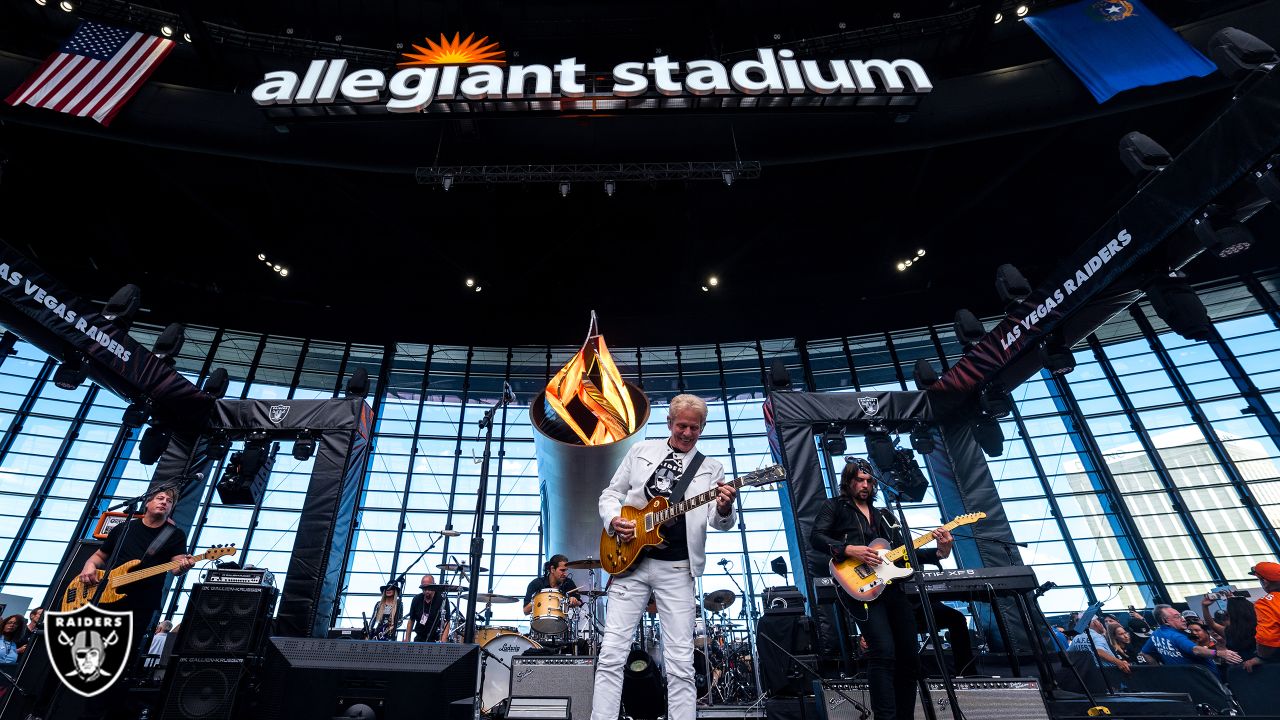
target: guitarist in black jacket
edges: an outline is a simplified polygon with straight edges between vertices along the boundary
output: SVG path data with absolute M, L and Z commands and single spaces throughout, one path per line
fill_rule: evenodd
M 898 584 L 890 584 L 878 598 L 868 603 L 849 602 L 845 604 L 868 644 L 868 682 L 873 713 L 876 720 L 906 720 L 913 717 L 919 673 L 917 634 L 918 630 L 911 603 Z M 905 543 L 900 524 L 889 510 L 873 506 L 878 485 L 869 462 L 859 458 L 847 458 L 841 477 L 840 495 L 824 502 L 809 537 L 813 548 L 836 560 L 855 558 L 874 567 L 882 561 L 868 545 L 876 538 L 885 538 L 893 548 Z M 954 541 L 949 531 L 937 528 L 934 533 L 938 549 L 920 549 L 917 554 L 921 563 L 932 563 L 949 556 Z M 828 575 L 829 571 L 824 567 L 821 574 Z

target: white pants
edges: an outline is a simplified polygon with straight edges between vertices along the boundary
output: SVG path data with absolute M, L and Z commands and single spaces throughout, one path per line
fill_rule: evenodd
M 609 588 L 605 632 L 597 663 L 591 720 L 617 720 L 620 708 L 624 667 L 640 616 L 644 612 L 651 594 L 655 595 L 662 631 L 663 663 L 668 685 L 668 720 L 696 720 L 692 632 L 696 600 L 689 561 L 659 561 L 646 558 L 640 561 L 630 573 L 614 578 Z

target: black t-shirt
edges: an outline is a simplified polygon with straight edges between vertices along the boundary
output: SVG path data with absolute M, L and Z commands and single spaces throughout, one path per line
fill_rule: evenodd
M 540 576 L 529 583 L 527 587 L 524 599 L 524 604 L 527 605 L 531 602 L 534 595 L 540 591 L 551 587 L 545 576 Z M 577 588 L 576 584 L 571 577 L 566 576 L 565 580 L 562 583 L 557 589 L 562 593 L 567 595 L 569 591 Z
M 684 498 L 671 498 L 671 494 L 684 472 L 683 454 L 671 449 L 668 455 L 657 467 L 646 483 L 644 490 L 646 498 L 650 500 L 657 496 L 666 497 L 669 503 L 676 502 Z M 663 545 L 646 547 L 645 556 L 654 559 L 668 561 L 688 560 L 688 555 L 686 516 L 682 514 L 662 526 L 664 541 Z
M 430 603 L 426 608 L 426 617 L 424 623 L 424 597 L 421 593 L 414 596 L 410 603 L 409 620 L 414 642 L 438 641 L 444 625 L 449 619 L 450 606 L 446 597 L 441 593 L 437 592 Z
M 170 562 L 174 556 L 186 553 L 186 536 L 184 531 L 167 523 L 155 528 L 148 527 L 140 520 L 131 520 L 128 524 L 129 529 L 126 536 L 123 522 L 112 529 L 100 549 L 110 560 L 114 550 L 122 535 L 126 537 L 116 560 L 118 566 L 130 560 L 142 559 L 135 571 Z M 159 573 L 154 576 L 118 587 L 116 591 L 125 595 L 122 600 L 103 607 L 112 610 L 135 610 L 135 623 L 149 623 L 149 618 L 140 615 L 157 610 L 161 604 L 166 573 Z M 158 550 L 151 556 L 144 557 L 147 549 L 165 527 L 172 527 L 172 531 Z

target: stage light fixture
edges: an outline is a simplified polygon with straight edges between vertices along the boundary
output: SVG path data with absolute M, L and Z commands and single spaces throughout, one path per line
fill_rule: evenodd
M 823 446 L 830 455 L 835 456 L 843 456 L 847 450 L 847 443 L 844 427 L 838 424 L 834 424 L 827 429 L 823 434 L 822 439 Z
M 257 259 L 260 261 L 266 261 L 266 255 L 262 253 L 257 254 Z
M 223 475 L 216 487 L 222 503 L 228 505 L 257 505 L 262 499 L 279 447 L 279 443 L 270 443 L 269 449 L 265 432 L 255 431 L 249 435 L 243 450 L 232 454 L 225 467 Z
M 736 178 L 735 174 L 733 170 L 723 170 L 721 174 L 723 180 L 726 186 L 732 186 Z
M 879 418 L 874 418 L 867 427 L 864 436 L 868 459 L 882 472 L 890 470 L 896 458 L 894 444 L 889 435 L 887 428 Z
M 998 24 L 1002 22 L 1004 18 L 1003 17 L 1002 13 L 997 12 L 994 17 L 994 24 Z
M 121 331 L 128 332 L 132 324 L 134 317 L 140 308 L 140 288 L 132 284 L 127 284 L 116 291 L 106 304 L 103 310 L 103 317 Z
M 290 272 L 288 268 L 283 266 L 279 272 L 279 273 L 281 277 L 286 277 L 288 276 Z
M 654 720 L 667 715 L 667 694 L 660 675 L 652 659 L 646 651 L 637 647 L 630 651 L 625 668 L 621 696 L 627 715 L 638 720 Z
M 35 3 L 39 6 L 43 7 L 47 5 L 47 0 L 35 0 Z
M 476 281 L 472 278 L 466 278 L 465 283 L 466 287 L 471 288 L 475 287 Z
M 1147 296 L 1156 314 L 1175 332 L 1187 340 L 1206 341 L 1214 336 L 1213 326 L 1206 309 L 1196 293 L 1181 273 L 1173 273 L 1152 283 L 1147 290 Z
M 1017 16 L 1021 18 L 1026 16 L 1029 12 L 1029 7 L 1026 5 L 1018 5 L 1015 11 Z
M 1002 418 L 1013 414 L 1014 404 L 1011 395 L 1002 387 L 992 383 L 983 389 L 979 397 L 979 407 L 983 415 L 992 418 Z
M 1255 36 L 1233 27 L 1225 27 L 1213 34 L 1208 43 L 1208 54 L 1220 71 L 1230 79 L 1238 82 L 1259 71 L 1266 72 L 1274 68 L 1280 58 L 1272 47 Z
M 72 12 L 75 8 L 73 4 L 67 0 L 62 0 L 59 4 L 59 8 L 68 13 Z
M 213 434 L 207 444 L 206 449 L 206 453 L 207 457 L 215 461 L 219 461 L 226 457 L 231 445 L 231 440 L 226 432 L 220 430 Z
M 183 32 L 182 37 L 185 42 L 190 43 L 192 42 L 192 38 L 189 32 Z
M 293 457 L 300 462 L 304 462 L 310 459 L 314 453 L 316 445 L 314 433 L 309 430 L 305 429 L 300 431 L 295 441 L 292 452 Z
M 1216 206 L 1204 210 L 1192 220 L 1192 231 L 1205 249 L 1220 258 L 1226 258 L 1248 251 L 1254 243 L 1254 236 L 1246 227 L 1225 217 L 1225 212 Z
M 293 27 L 286 27 L 285 32 L 286 35 L 291 36 L 294 34 L 295 30 Z
M 454 176 L 451 174 L 446 174 L 441 177 L 441 185 L 444 191 L 447 192 L 451 189 L 454 183 Z
M 905 271 L 906 267 L 905 263 L 903 262 L 898 262 L 896 267 L 898 271 Z
M 224 397 L 229 388 L 229 376 L 226 368 L 216 368 L 208 375 L 203 384 L 202 390 L 217 399 Z
M 1277 172 L 1276 164 L 1280 162 L 1280 156 L 1273 156 L 1261 169 L 1254 171 L 1254 181 L 1259 191 L 1274 204 L 1280 205 L 1280 176 Z
M 1006 311 L 1011 310 L 1026 299 L 1031 294 L 1032 289 L 1029 283 L 1019 270 L 1011 264 L 1002 264 L 997 269 L 995 283 L 997 293 Z
M 176 363 L 176 358 L 185 342 L 185 325 L 175 322 L 167 326 L 159 335 L 153 345 L 152 354 L 171 366 Z
M 998 420 L 991 418 L 982 418 L 973 425 L 973 436 L 985 454 L 992 458 L 1002 456 L 1005 439 L 1002 428 Z
M 617 185 L 615 181 L 610 180 L 604 182 L 604 191 L 608 197 L 613 197 L 617 189 Z
M 913 379 L 917 390 L 924 390 L 938 381 L 939 375 L 928 360 L 924 358 L 920 358 L 915 361 L 913 368 Z
M 922 420 L 916 420 L 913 424 L 910 434 L 910 442 L 913 449 L 918 453 L 922 455 L 928 455 L 933 453 L 936 449 L 936 442 L 931 428 Z
M 171 439 L 171 432 L 166 428 L 152 424 L 144 432 L 138 445 L 138 458 L 140 463 L 144 465 L 153 465 L 161 458 Z
M 71 351 L 56 369 L 53 378 L 55 386 L 64 390 L 74 390 L 87 379 L 87 369 L 85 365 L 85 358 L 83 354 L 77 351 Z
M 769 378 L 770 388 L 773 390 L 785 390 L 791 387 L 791 380 L 789 371 L 783 359 L 779 357 L 775 357 L 770 361 Z
M 1039 347 L 1040 360 L 1043 367 L 1053 375 L 1058 376 L 1069 374 L 1075 369 L 1076 361 L 1072 349 L 1056 334 L 1051 334 Z
M 839 21 L 837 27 L 841 30 L 845 30 L 847 27 L 847 23 L 843 21 Z
M 145 424 L 151 418 L 151 402 L 147 397 L 130 404 L 125 410 L 122 417 L 121 423 L 124 427 L 133 428 L 138 428 Z
M 925 256 L 926 252 L 926 250 L 922 249 L 918 249 L 916 253 L 917 257 L 921 257 Z
M 335 42 L 341 43 L 343 40 L 343 35 L 341 34 L 337 34 L 334 38 Z
M 955 314 L 953 328 L 957 339 L 962 345 L 966 349 L 979 341 L 986 333 L 985 329 L 974 313 L 967 309 L 960 309 Z
M 1162 170 L 1172 162 L 1172 157 L 1169 152 L 1151 138 L 1142 133 L 1135 131 L 1123 136 L 1119 142 L 1119 151 L 1122 164 L 1136 177 L 1152 175 Z
M 169 25 L 162 25 L 160 29 L 161 33 L 165 37 L 170 37 L 173 35 L 174 31 L 173 27 Z
M 718 276 L 713 275 L 709 277 L 708 284 L 712 287 L 717 287 L 719 284 Z
M 347 382 L 346 389 L 346 397 L 367 397 L 369 390 L 369 381 L 368 372 L 363 368 L 357 368 L 350 376 Z
M 905 260 L 903 264 L 907 267 L 909 267 L 913 265 L 913 260 Z
M 559 192 L 562 197 L 567 197 L 571 190 L 571 184 L 567 181 L 561 181 L 559 184 Z
M 478 293 L 482 291 L 482 287 L 478 285 L 475 288 L 475 292 L 477 292 Z

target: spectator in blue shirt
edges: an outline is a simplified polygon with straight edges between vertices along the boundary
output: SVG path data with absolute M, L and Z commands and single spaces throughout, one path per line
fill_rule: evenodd
M 1155 616 L 1158 626 L 1142 649 L 1142 654 L 1152 662 L 1159 662 L 1166 665 L 1198 664 L 1210 669 L 1215 669 L 1213 659 L 1220 659 L 1230 664 L 1242 663 L 1242 657 L 1234 651 L 1226 649 L 1218 650 L 1197 645 L 1186 633 L 1186 619 L 1175 609 L 1168 605 L 1158 605 L 1155 609 Z
M 1091 620 L 1086 632 L 1080 634 L 1073 638 L 1068 648 L 1068 652 L 1094 652 L 1103 665 L 1117 667 L 1126 674 L 1131 672 L 1130 663 L 1125 660 L 1114 655 L 1105 634 L 1105 628 L 1102 621 L 1096 615 Z

